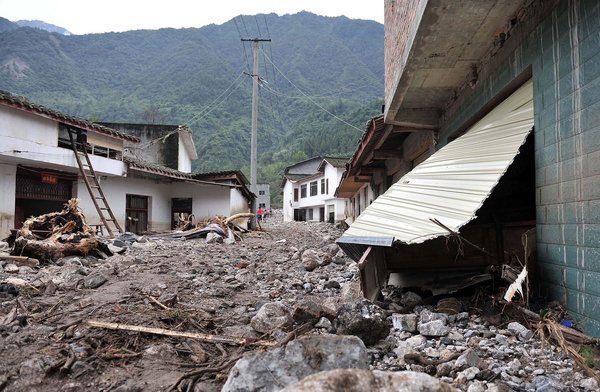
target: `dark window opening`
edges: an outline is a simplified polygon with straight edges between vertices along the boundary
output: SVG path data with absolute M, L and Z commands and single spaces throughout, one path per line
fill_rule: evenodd
M 294 202 L 298 202 L 299 197 L 298 194 L 298 188 L 294 188 Z
M 321 194 L 325 194 L 326 192 L 325 179 L 321 179 Z
M 310 196 L 316 196 L 318 193 L 318 182 L 316 181 L 310 183 Z
M 307 185 L 305 184 L 306 185 L 301 185 L 301 198 L 306 198 L 307 196 Z
M 171 228 L 174 229 L 180 224 L 191 219 L 192 213 L 192 198 L 172 198 L 172 217 Z

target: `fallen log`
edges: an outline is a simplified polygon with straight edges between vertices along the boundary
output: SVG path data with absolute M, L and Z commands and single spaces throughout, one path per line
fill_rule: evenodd
M 25 256 L 15 256 L 7 254 L 0 254 L 0 259 L 14 261 L 16 265 L 21 266 L 27 266 L 33 268 L 37 267 L 39 264 L 39 260 Z
M 232 221 L 242 218 L 251 218 L 255 216 L 255 214 L 251 213 L 237 213 L 239 214 L 235 214 L 225 219 L 223 223 L 228 224 Z
M 212 343 L 221 343 L 233 345 L 251 345 L 269 347 L 277 346 L 277 341 L 267 340 L 263 340 L 253 341 L 252 339 L 218 335 L 213 335 L 191 332 L 183 332 L 170 330 L 159 328 L 153 328 L 134 325 L 106 322 L 94 320 L 88 320 L 87 324 L 92 327 L 117 330 L 140 332 L 158 335 L 189 338 Z

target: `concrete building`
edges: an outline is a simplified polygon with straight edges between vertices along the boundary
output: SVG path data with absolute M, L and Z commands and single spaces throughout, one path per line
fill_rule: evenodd
M 541 0 L 469 0 L 465 1 L 385 0 L 385 108 L 381 130 L 372 134 L 384 142 L 366 141 L 374 156 L 389 154 L 413 167 L 358 216 L 339 245 L 355 259 L 365 256 L 361 279 L 367 296 L 373 296 L 388 276 L 396 274 L 424 279 L 447 271 L 511 262 L 502 250 L 513 249 L 526 259 L 533 290 L 564 305 L 584 332 L 600 337 L 600 291 L 597 283 L 600 279 L 600 97 L 600 44 L 600 1 Z M 495 259 L 483 257 L 480 251 L 465 249 L 465 255 L 456 259 L 442 248 L 447 231 L 430 220 L 437 220 L 479 245 L 499 251 Z M 405 156 L 405 150 L 421 141 L 430 147 L 421 157 Z M 365 160 L 366 165 L 358 164 L 353 170 L 372 167 L 381 171 L 384 164 Z M 535 246 L 523 249 L 522 237 Z
M 90 225 L 100 225 L 101 221 L 81 176 L 68 136 L 67 127 L 74 128 L 86 136 L 92 165 L 98 176 L 108 202 L 122 229 L 137 232 L 170 230 L 178 212 L 192 213 L 197 218 L 226 215 L 243 210 L 248 211 L 248 201 L 253 197 L 251 193 L 243 193 L 240 185 L 198 180 L 189 173 L 195 152 L 187 129 L 176 129 L 169 137 L 176 141 L 177 151 L 176 158 L 169 163 L 173 168 L 160 164 L 160 154 L 156 154 L 154 162 L 132 158 L 125 150 L 125 146 L 140 143 L 140 138 L 102 125 L 89 122 L 30 102 L 26 99 L 4 92 L 0 92 L 0 230 L 0 236 L 6 237 L 12 228 L 18 228 L 26 218 L 62 209 L 63 204 L 71 198 L 77 197 Z M 237 198 L 246 200 L 244 204 L 233 198 L 234 193 Z
M 271 207 L 270 185 L 268 184 L 257 184 L 257 206 L 260 208 L 266 209 L 270 211 Z
M 283 195 L 283 209 L 284 221 L 317 221 L 334 223 L 345 219 L 345 207 L 344 200 L 334 196 L 334 194 L 345 169 L 347 158 L 327 157 L 315 157 L 290 166 L 285 169 L 282 181 Z

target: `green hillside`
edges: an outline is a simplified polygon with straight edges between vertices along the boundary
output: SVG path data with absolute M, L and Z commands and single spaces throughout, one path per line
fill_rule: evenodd
M 326 17 L 302 12 L 294 15 L 278 16 L 274 14 L 238 17 L 221 25 L 211 25 L 200 28 L 146 30 L 112 33 L 66 36 L 26 27 L 5 26 L 0 33 L 0 89 L 23 95 L 36 102 L 93 120 L 130 122 L 187 123 L 193 130 L 199 157 L 192 168 L 197 171 L 219 170 L 241 168 L 248 173 L 251 106 L 251 79 L 243 71 L 249 72 L 251 49 L 247 44 L 244 51 L 239 36 L 268 36 L 274 41 L 264 45 L 260 58 L 260 75 L 264 81 L 261 85 L 259 109 L 259 181 L 271 183 L 275 203 L 280 202 L 278 183 L 281 169 L 295 160 L 320 154 L 350 155 L 368 118 L 380 112 L 383 93 L 383 26 L 377 22 Z M 325 112 L 323 108 L 358 128 L 348 126 Z M 269 62 L 269 57 L 288 80 Z

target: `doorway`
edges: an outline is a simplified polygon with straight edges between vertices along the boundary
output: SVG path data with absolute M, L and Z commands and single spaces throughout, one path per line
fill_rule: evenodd
M 62 211 L 64 206 L 72 196 L 72 189 L 73 181 L 77 177 L 69 174 L 54 171 L 22 167 L 18 167 L 16 175 L 15 206 L 15 220 L 14 224 L 16 229 L 21 228 L 24 221 L 33 216 L 37 216 L 49 213 Z
M 142 234 L 148 230 L 148 196 L 134 195 L 126 194 L 126 231 L 138 234 Z
M 188 221 L 192 213 L 192 198 L 172 198 L 172 211 L 171 218 L 172 216 L 171 226 L 171 230 L 175 229 L 182 221 Z
M 325 220 L 325 209 L 324 207 L 320 207 L 319 210 L 319 220 L 320 222 L 324 222 Z

